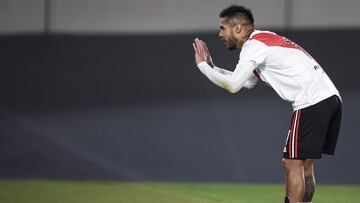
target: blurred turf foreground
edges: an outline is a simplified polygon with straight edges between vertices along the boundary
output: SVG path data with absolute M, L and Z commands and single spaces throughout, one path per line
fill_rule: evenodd
M 82 181 L 38 181 L 28 180 L 24 181 L 16 180 L 0 180 L 0 203 L 83 203 L 160 203 L 260 203 L 278 203 L 283 202 L 284 194 L 284 186 L 277 184 L 221 184 L 213 183 L 209 184 L 201 183 L 158 183 L 116 182 Z M 317 191 L 313 200 L 314 203 L 345 203 L 360 203 L 360 186 L 334 186 L 322 185 L 317 187 Z

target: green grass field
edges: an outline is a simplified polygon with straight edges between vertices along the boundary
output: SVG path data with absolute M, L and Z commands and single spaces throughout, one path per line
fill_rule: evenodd
M 71 181 L 6 181 L 2 180 L 0 183 L 0 203 L 82 203 L 80 202 L 88 203 L 153 203 L 236 203 L 276 203 L 283 202 L 284 190 L 282 185 L 248 184 L 220 184 L 176 183 L 135 183 L 117 182 L 79 181 L 75 182 Z M 360 203 L 360 186 L 328 186 L 322 185 L 317 188 L 315 197 L 313 203 Z

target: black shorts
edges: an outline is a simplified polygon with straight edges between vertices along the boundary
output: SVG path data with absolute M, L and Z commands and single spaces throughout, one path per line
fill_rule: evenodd
M 324 154 L 334 155 L 340 127 L 342 110 L 342 105 L 338 96 L 334 95 L 314 105 L 298 110 L 293 113 L 291 125 L 283 153 L 283 158 L 294 159 L 320 159 L 323 153 Z

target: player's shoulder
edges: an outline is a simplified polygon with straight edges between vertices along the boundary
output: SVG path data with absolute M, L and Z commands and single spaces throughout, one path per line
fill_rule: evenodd
M 248 39 L 244 44 L 242 48 L 242 52 L 244 52 L 261 49 L 267 48 L 267 44 L 264 42 L 271 41 L 271 37 L 269 35 L 275 34 L 275 33 L 268 31 L 254 30 L 250 35 Z
M 257 56 L 265 57 L 264 56 L 271 51 L 268 47 L 270 47 L 263 41 L 269 40 L 273 40 L 268 36 L 266 35 L 277 35 L 274 33 L 269 31 L 265 31 L 255 30 L 250 35 L 248 39 L 244 44 L 241 49 L 240 56 L 240 58 L 246 58 L 248 57 L 253 58 Z
M 250 35 L 248 40 L 249 44 L 256 44 L 259 42 L 265 45 L 270 46 L 275 46 L 280 44 L 283 43 L 284 40 L 282 36 L 280 36 L 273 32 L 269 31 L 266 31 L 256 30 Z

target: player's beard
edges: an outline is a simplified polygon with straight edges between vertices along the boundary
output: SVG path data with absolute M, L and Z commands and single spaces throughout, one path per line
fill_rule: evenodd
M 233 50 L 237 49 L 237 41 L 235 37 L 233 36 L 232 36 L 227 39 L 229 40 L 226 40 L 226 46 L 228 50 Z
M 235 50 L 236 48 L 236 44 L 230 43 L 232 44 L 228 43 L 230 44 L 227 44 L 227 49 L 230 50 Z

